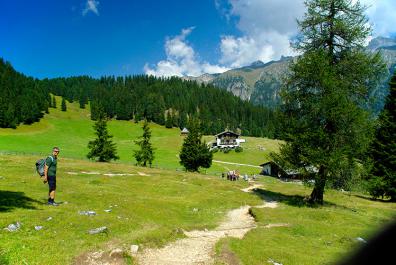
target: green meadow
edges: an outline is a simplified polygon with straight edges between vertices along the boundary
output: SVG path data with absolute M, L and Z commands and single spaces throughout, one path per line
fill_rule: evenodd
M 220 173 L 226 170 L 239 168 L 241 173 L 254 174 L 259 172 L 258 168 L 217 163 L 200 173 L 188 173 L 183 171 L 178 161 L 178 155 L 182 142 L 179 129 L 168 129 L 151 123 L 153 145 L 156 149 L 155 168 L 135 167 L 131 152 L 135 147 L 133 141 L 142 134 L 141 124 L 124 121 L 109 121 L 108 126 L 116 144 L 120 160 L 112 163 L 97 163 L 86 159 L 88 141 L 94 138 L 93 123 L 89 118 L 89 111 L 79 109 L 77 103 L 69 104 L 67 113 L 54 108 L 39 122 L 29 126 L 23 124 L 16 129 L 0 129 L 0 264 L 76 264 L 88 252 L 121 248 L 127 252 L 131 244 L 136 244 L 143 248 L 159 247 L 183 237 L 181 230 L 212 229 L 218 225 L 229 210 L 238 208 L 243 205 L 262 205 L 264 200 L 278 200 L 278 208 L 251 208 L 258 227 L 250 231 L 243 239 L 225 238 L 216 244 L 215 264 L 269 264 L 270 260 L 286 265 L 295 264 L 332 264 L 361 245 L 357 238 L 368 239 L 385 224 L 396 216 L 396 203 L 370 200 L 365 194 L 328 190 L 325 194 L 324 206 L 311 207 L 304 203 L 304 198 L 312 189 L 297 183 L 286 183 L 270 177 L 261 177 L 256 181 L 263 186 L 252 193 L 244 193 L 240 189 L 248 187 L 248 183 L 244 181 L 231 182 L 220 178 Z M 270 151 L 277 151 L 279 141 L 246 137 L 243 153 L 215 153 L 214 159 L 225 162 L 258 165 L 268 160 Z M 34 169 L 34 161 L 48 154 L 53 146 L 59 146 L 61 150 L 58 166 L 58 184 L 56 200 L 63 203 L 58 207 L 46 206 L 48 187 L 42 183 Z M 13 233 L 2 229 L 15 222 L 21 222 L 21 228 Z M 105 226 L 109 229 L 106 233 L 91 235 L 88 230 Z M 79 215 L 79 211 L 96 211 L 96 216 Z M 136 264 L 132 257 L 125 255 L 125 264 Z M 286 226 L 266 228 L 270 224 L 284 224 Z M 36 231 L 34 226 L 42 226 L 42 230 Z M 214 136 L 205 136 L 205 140 L 211 140 Z
M 90 114 L 89 109 L 80 109 L 77 103 L 68 103 L 66 112 L 60 111 L 60 105 L 57 109 L 50 108 L 50 112 L 39 122 L 29 125 L 21 125 L 16 129 L 0 129 L 0 151 L 12 153 L 40 155 L 44 156 L 50 153 L 52 146 L 59 146 L 61 150 L 61 157 L 80 159 L 86 159 L 88 141 L 95 139 L 93 127 L 94 122 L 90 120 Z M 156 124 L 149 124 L 152 131 L 152 141 L 155 151 L 154 167 L 166 169 L 182 169 L 178 157 L 183 141 L 179 128 L 167 129 Z M 215 153 L 214 160 L 257 166 L 269 160 L 269 153 L 277 150 L 279 141 L 261 138 L 243 137 L 247 141 L 243 145 L 245 152 L 239 153 L 232 151 L 227 154 L 220 152 Z M 142 124 L 129 121 L 110 120 L 108 124 L 108 131 L 113 135 L 113 139 L 117 146 L 118 154 L 121 158 L 116 162 L 134 164 L 133 150 L 137 148 L 133 141 L 142 135 Z M 244 174 L 258 174 L 261 169 L 252 167 L 226 164 L 214 162 L 212 167 L 204 172 L 220 175 L 223 171 L 238 169 Z M 214 140 L 214 136 L 205 136 L 204 140 L 208 142 Z M 62 98 L 57 97 L 58 106 Z

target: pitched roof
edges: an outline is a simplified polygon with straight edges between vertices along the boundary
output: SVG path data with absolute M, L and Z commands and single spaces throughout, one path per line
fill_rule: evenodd
M 240 136 L 240 134 L 227 130 L 225 131 L 224 131 L 220 133 L 215 135 L 217 137 L 221 135 L 229 133 L 230 134 L 232 134 L 236 136 Z

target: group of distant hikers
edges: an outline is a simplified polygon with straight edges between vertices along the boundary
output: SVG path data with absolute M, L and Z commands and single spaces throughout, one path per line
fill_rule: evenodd
M 226 176 L 227 180 L 234 181 L 235 181 L 239 180 L 240 176 L 240 174 L 238 170 L 231 170 L 226 173 L 222 173 L 222 178 L 224 179 Z M 246 173 L 244 176 L 243 174 L 243 180 L 248 181 L 249 181 L 249 177 Z M 256 175 L 253 175 L 252 178 L 254 180 L 256 180 Z
M 45 159 L 41 159 L 36 162 L 36 168 L 44 184 L 48 182 L 49 189 L 48 196 L 48 200 L 47 204 L 53 206 L 58 206 L 59 204 L 55 202 L 56 180 L 57 160 L 60 150 L 57 146 L 52 149 L 52 154 Z

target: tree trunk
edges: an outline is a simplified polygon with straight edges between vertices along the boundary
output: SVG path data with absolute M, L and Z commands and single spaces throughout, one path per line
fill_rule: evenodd
M 323 204 L 323 197 L 326 180 L 326 175 L 324 166 L 320 166 L 320 167 L 317 178 L 315 180 L 315 185 L 313 190 L 310 196 L 309 201 L 311 203 L 316 203 Z

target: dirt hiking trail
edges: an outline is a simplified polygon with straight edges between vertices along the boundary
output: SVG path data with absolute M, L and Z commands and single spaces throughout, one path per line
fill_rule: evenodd
M 236 209 L 229 211 L 221 224 L 216 228 L 212 230 L 203 230 L 183 231 L 186 238 L 180 239 L 165 246 L 159 249 L 146 249 L 140 250 L 132 255 L 139 265 L 209 265 L 214 263 L 215 245 L 221 238 L 228 237 L 233 237 L 242 239 L 247 232 L 257 227 L 254 219 L 249 213 L 250 206 L 246 205 Z M 78 264 L 103 265 L 114 265 L 125 264 L 121 256 L 115 259 L 109 260 L 104 259 L 103 251 L 100 252 L 88 253 L 80 257 Z M 263 201 L 263 205 L 252 206 L 256 208 L 274 208 L 278 207 L 277 201 Z M 247 188 L 241 190 L 244 192 L 252 192 L 256 189 L 262 187 L 262 184 L 249 183 L 252 184 Z M 285 226 L 289 224 L 269 224 L 263 227 L 267 228 Z
M 166 265 L 213 264 L 214 247 L 217 241 L 222 238 L 228 236 L 242 238 L 250 230 L 256 227 L 254 219 L 249 213 L 249 206 L 244 206 L 240 208 L 230 211 L 227 216 L 226 220 L 221 223 L 216 229 L 208 231 L 194 231 L 184 232 L 187 238 L 179 240 L 160 249 L 146 249 L 136 256 L 139 265 Z

